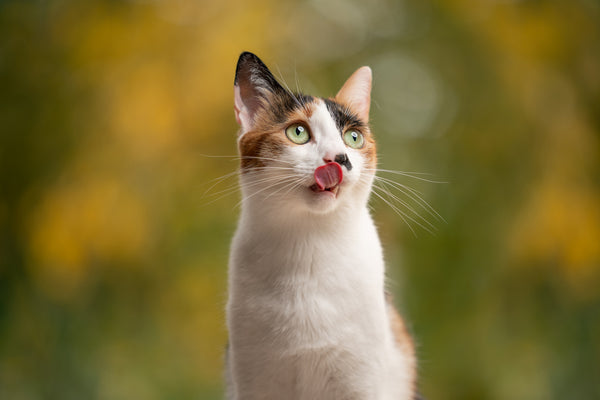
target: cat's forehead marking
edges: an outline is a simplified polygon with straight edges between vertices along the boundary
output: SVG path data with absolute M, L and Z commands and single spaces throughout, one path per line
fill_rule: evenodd
M 312 130 L 321 156 L 325 156 L 331 159 L 338 154 L 342 154 L 346 152 L 346 148 L 342 140 L 340 132 L 337 125 L 332 116 L 329 112 L 325 103 L 322 99 L 318 99 L 313 106 L 313 113 L 309 121 Z
M 317 128 L 322 134 L 326 132 L 337 132 L 338 128 L 336 123 L 333 118 L 333 116 L 329 113 L 326 105 L 323 99 L 316 99 L 312 105 L 312 114 L 309 118 L 310 123 L 313 128 Z
M 357 128 L 364 128 L 365 126 L 364 122 L 353 112 L 347 107 L 331 99 L 323 99 L 329 113 L 335 122 L 337 127 L 341 132 L 350 127 Z
M 265 110 L 266 111 L 270 112 L 272 120 L 277 123 L 284 123 L 289 119 L 292 114 L 299 112 L 303 114 L 306 118 L 310 118 L 312 111 L 312 105 L 315 99 L 311 96 L 298 93 L 287 92 L 285 96 L 280 96 L 272 98 Z
M 288 122 L 295 119 L 302 120 L 310 120 L 315 110 L 316 104 L 319 100 L 311 97 L 309 102 L 304 101 L 300 104 L 296 104 L 296 107 L 286 115 L 284 124 Z

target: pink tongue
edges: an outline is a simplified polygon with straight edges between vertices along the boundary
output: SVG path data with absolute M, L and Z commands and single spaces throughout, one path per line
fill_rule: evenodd
M 341 167 L 338 163 L 334 162 L 330 162 L 326 164 L 317 168 L 314 173 L 314 177 L 319 190 L 323 190 L 335 187 L 342 182 L 343 176 L 343 172 Z

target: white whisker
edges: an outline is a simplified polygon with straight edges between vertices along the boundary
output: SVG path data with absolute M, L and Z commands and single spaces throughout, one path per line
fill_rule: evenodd
M 375 179 L 383 183 L 387 183 L 407 196 L 421 207 L 430 215 L 436 219 L 447 223 L 445 219 L 419 194 L 423 194 L 422 193 L 413 188 L 386 178 L 376 176 Z
M 386 199 L 382 196 L 375 190 L 377 189 L 374 185 L 373 188 L 372 193 L 375 195 L 387 204 L 394 211 L 395 211 L 406 224 L 412 232 L 415 237 L 417 237 L 416 233 L 409 222 L 407 221 L 403 215 L 403 212 L 399 210 L 392 204 Z
M 210 190 L 211 190 L 216 186 L 223 182 L 224 181 L 234 176 L 237 176 L 238 172 L 237 171 L 233 171 L 233 172 L 228 173 L 220 177 L 211 180 L 206 184 L 211 184 L 209 183 L 214 182 L 202 195 L 203 198 Z
M 235 155 L 231 156 L 225 155 L 215 155 L 199 154 L 199 156 L 210 158 L 224 158 L 229 159 L 234 161 L 239 160 L 237 161 L 248 159 L 257 160 L 272 161 L 292 165 L 296 164 L 293 162 L 274 158 L 259 156 L 245 156 Z
M 385 190 L 377 186 L 373 186 L 373 191 L 377 196 L 383 200 L 395 211 L 402 217 L 407 219 L 413 222 L 429 233 L 434 235 L 434 232 L 426 226 L 421 223 L 417 220 L 396 206 L 386 199 L 384 199 L 378 192 L 377 194 L 377 189 L 382 190 L 384 194 L 387 194 Z M 416 235 L 416 233 L 410 224 L 405 220 L 411 230 Z
M 243 198 L 236 204 L 234 208 L 237 207 L 238 207 L 245 201 L 243 200 L 248 200 L 253 197 L 257 196 L 257 195 L 266 191 L 267 190 L 271 189 L 276 185 L 271 185 L 266 187 L 265 187 L 255 192 L 248 195 Z
M 291 90 L 285 80 L 278 66 L 276 64 L 277 72 L 278 70 L 279 79 L 287 93 L 291 96 L 299 107 L 302 108 L 302 104 L 296 96 Z
M 406 208 L 409 211 L 415 215 L 415 218 L 419 219 L 429 226 L 434 230 L 438 230 L 432 223 L 422 216 L 415 210 L 410 206 L 410 204 L 404 201 L 397 196 L 392 193 L 389 189 L 385 182 L 382 182 L 383 187 L 379 186 L 375 186 L 379 189 L 384 191 L 384 192 L 390 199 L 395 201 Z
M 262 176 L 255 172 L 253 172 L 246 178 L 247 182 L 244 183 L 244 187 L 248 189 L 253 187 L 272 182 L 275 183 L 291 178 L 297 177 L 297 174 L 288 174 L 290 173 L 274 176 Z M 231 185 L 222 190 L 213 193 L 207 194 L 207 192 L 226 179 L 233 176 L 237 176 L 238 170 L 227 174 L 223 177 L 217 178 L 218 182 L 212 185 L 202 196 L 218 197 L 204 204 L 206 205 L 210 204 L 240 190 L 240 186 L 238 182 Z M 280 167 L 283 169 L 288 169 L 284 167 Z M 277 167 L 273 167 L 273 169 L 277 169 Z M 251 175 L 258 175 L 255 177 Z
M 420 177 L 414 175 L 430 175 L 432 174 L 425 173 L 411 172 L 399 171 L 383 169 L 375 168 L 377 169 L 366 169 L 369 171 L 388 173 L 404 176 L 414 179 L 430 183 L 441 184 L 445 184 L 449 183 L 445 181 L 440 181 L 432 180 Z
M 226 193 L 220 196 L 215 198 L 210 201 L 201 204 L 204 206 L 206 206 L 214 203 L 238 191 L 239 187 L 235 187 L 235 190 L 230 190 L 229 193 Z
M 300 88 L 297 71 L 297 66 L 295 61 L 294 64 L 294 76 L 296 87 L 296 92 L 298 93 L 302 92 L 301 88 Z
M 243 156 L 239 157 L 240 160 L 249 159 L 253 159 L 260 160 L 277 162 L 292 165 L 294 165 L 294 163 L 292 162 L 279 159 L 266 157 L 260 156 Z
M 215 197 L 209 204 L 241 190 L 246 193 L 234 207 L 239 207 L 243 202 L 256 196 L 266 199 L 277 196 L 285 197 L 299 187 L 307 185 L 307 176 L 311 172 L 300 167 L 297 163 L 270 157 L 254 156 L 221 156 L 203 155 L 207 157 L 226 158 L 234 160 L 254 160 L 265 161 L 265 165 L 234 171 L 223 175 L 210 181 L 208 189 L 204 192 L 203 196 Z M 426 201 L 422 192 L 405 184 L 396 181 L 383 176 L 371 175 L 367 173 L 358 178 L 360 182 L 368 183 L 372 179 L 372 194 L 381 200 L 395 212 L 409 228 L 413 235 L 417 236 L 415 225 L 432 234 L 438 230 L 434 222 L 439 221 L 446 223 L 445 219 Z M 364 169 L 367 172 L 392 174 L 430 183 L 448 183 L 422 177 L 433 175 L 428 173 L 398 171 L 383 169 Z M 217 186 L 238 175 L 242 178 L 241 183 L 230 184 L 222 190 L 212 192 Z
M 289 182 L 285 184 L 280 188 L 276 190 L 272 193 L 265 197 L 265 200 L 269 198 L 274 195 L 278 194 L 282 191 L 286 189 L 288 189 L 284 195 L 283 194 L 284 197 L 292 190 L 296 187 L 301 185 L 302 184 L 302 180 L 298 179 L 297 180 Z
M 439 229 L 433 223 L 418 212 L 414 207 L 417 206 L 425 210 L 425 212 L 436 220 L 446 222 L 442 216 L 422 197 L 422 193 L 415 189 L 408 186 L 387 178 L 373 175 L 372 190 L 373 195 L 381 200 L 388 206 L 398 215 L 399 215 L 416 237 L 416 232 L 412 225 L 414 223 L 426 231 L 432 234 Z M 365 183 L 369 181 L 370 175 L 366 175 L 359 180 Z M 403 199 L 392 191 L 396 190 L 408 199 Z M 406 173 L 399 171 L 392 171 L 406 177 Z M 375 169 L 365 169 L 368 171 L 380 171 Z M 418 179 L 420 177 L 409 176 L 409 177 Z
M 249 182 L 245 182 L 242 186 L 245 188 L 250 188 L 259 185 L 272 182 L 276 183 L 280 182 L 285 181 L 290 178 L 294 178 L 297 176 L 289 174 L 288 175 L 284 175 L 264 177 L 263 178 L 250 180 Z

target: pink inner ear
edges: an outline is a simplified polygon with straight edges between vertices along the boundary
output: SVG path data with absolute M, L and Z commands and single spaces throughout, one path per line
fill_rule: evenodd
M 244 131 L 248 128 L 247 114 L 247 110 L 245 107 L 241 97 L 240 88 L 238 85 L 234 85 L 234 105 L 235 115 L 237 123 L 241 126 Z

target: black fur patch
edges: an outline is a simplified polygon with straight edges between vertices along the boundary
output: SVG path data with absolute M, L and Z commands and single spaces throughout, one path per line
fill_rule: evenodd
M 278 123 L 282 123 L 286 122 L 290 114 L 296 111 L 304 108 L 315 99 L 312 96 L 285 91 L 282 93 L 278 93 L 268 100 L 269 104 L 268 111 L 271 115 L 274 122 Z
M 330 99 L 323 99 L 329 112 L 336 124 L 341 133 L 348 128 L 355 128 L 359 129 L 366 127 L 366 124 L 354 113 L 348 108 Z
M 303 108 L 309 103 L 313 101 L 314 97 L 298 93 L 293 93 L 281 86 L 265 64 L 255 55 L 249 52 L 245 52 L 240 55 L 236 68 L 236 72 L 234 85 L 247 88 L 243 95 L 247 96 L 244 100 L 251 109 L 252 112 L 256 112 L 260 108 L 270 113 L 274 122 L 279 123 L 285 122 L 290 114 L 295 111 Z
M 237 63 L 235 76 L 234 85 L 238 85 L 240 80 L 247 81 L 253 86 L 272 91 L 283 89 L 279 84 L 265 64 L 255 55 L 249 52 L 243 52 L 240 56 Z
M 353 168 L 349 158 L 348 158 L 347 154 L 344 153 L 336 155 L 334 161 L 341 165 L 346 166 L 347 170 L 349 171 Z

